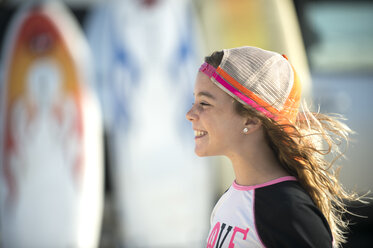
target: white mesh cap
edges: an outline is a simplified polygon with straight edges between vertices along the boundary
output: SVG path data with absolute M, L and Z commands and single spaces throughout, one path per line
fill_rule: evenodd
M 245 46 L 231 49 L 224 49 L 224 55 L 221 63 L 220 68 L 227 73 L 236 81 L 245 88 L 253 93 L 263 101 L 277 110 L 282 111 L 292 89 L 294 82 L 294 73 L 288 60 L 278 53 L 273 52 L 254 47 Z M 238 100 L 242 102 L 242 99 L 236 98 L 238 97 L 231 92 L 226 92 L 228 93 Z

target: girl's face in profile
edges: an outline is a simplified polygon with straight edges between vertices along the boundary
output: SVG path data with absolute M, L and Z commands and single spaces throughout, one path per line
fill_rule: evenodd
M 205 156 L 226 155 L 226 156 L 235 151 L 235 150 L 242 140 L 244 136 L 242 132 L 245 122 L 245 118 L 237 114 L 234 108 L 234 101 L 232 97 L 227 94 L 212 82 L 208 76 L 198 71 L 194 91 L 195 102 L 192 107 L 185 116 L 192 124 L 195 136 L 195 151 L 198 156 Z

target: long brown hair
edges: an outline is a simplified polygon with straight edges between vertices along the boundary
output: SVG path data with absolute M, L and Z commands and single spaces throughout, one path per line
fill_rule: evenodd
M 338 169 L 335 168 L 335 161 L 343 155 L 343 151 L 340 150 L 342 144 L 348 144 L 348 137 L 352 132 L 346 125 L 341 122 L 342 117 L 335 115 L 328 115 L 310 111 L 305 104 L 301 104 L 303 110 L 298 113 L 297 118 L 295 123 L 286 123 L 277 121 L 264 115 L 251 107 L 235 101 L 235 109 L 237 113 L 243 116 L 247 116 L 256 117 L 260 119 L 264 128 L 267 141 L 283 168 L 291 175 L 295 176 L 301 185 L 308 193 L 316 205 L 324 215 L 328 222 L 333 235 L 334 244 L 338 246 L 345 241 L 344 233 L 349 223 L 343 218 L 343 214 L 348 211 L 346 209 L 345 201 L 352 201 L 360 199 L 357 194 L 346 192 L 338 181 Z M 217 68 L 221 62 L 224 53 L 220 50 L 205 58 L 205 62 Z M 324 155 L 334 155 L 330 162 Z

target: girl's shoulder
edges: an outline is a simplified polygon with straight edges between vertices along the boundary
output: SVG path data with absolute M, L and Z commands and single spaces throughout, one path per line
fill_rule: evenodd
M 310 197 L 297 181 L 285 181 L 280 183 L 275 184 L 255 189 L 255 195 L 254 212 L 257 231 L 264 244 L 268 247 L 332 247 L 332 236 L 330 228 L 324 216 L 314 203 Z
M 306 191 L 305 191 L 297 180 L 288 180 L 286 181 L 281 181 L 281 182 L 265 186 L 266 187 L 260 187 L 256 188 L 255 193 L 255 198 L 267 198 L 271 201 L 277 205 L 287 205 L 288 208 L 289 204 L 306 203 L 314 205 L 312 200 Z

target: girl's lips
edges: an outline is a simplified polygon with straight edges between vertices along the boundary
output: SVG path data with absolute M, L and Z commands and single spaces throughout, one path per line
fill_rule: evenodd
M 195 139 L 200 138 L 204 136 L 208 134 L 207 133 L 206 131 L 198 130 L 194 130 L 195 138 L 197 138 Z

